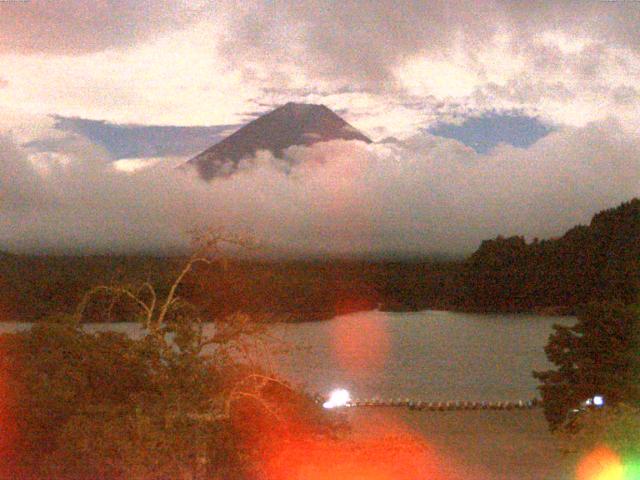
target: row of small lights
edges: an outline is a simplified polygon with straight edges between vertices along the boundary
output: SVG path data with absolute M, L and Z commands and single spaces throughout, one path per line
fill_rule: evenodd
M 330 409 L 348 406 L 351 402 L 351 397 L 349 392 L 345 389 L 335 389 L 330 394 L 328 400 L 323 403 L 323 408 Z M 594 397 L 590 398 L 584 402 L 584 405 L 590 407 L 603 407 L 605 402 L 603 395 L 595 395 Z

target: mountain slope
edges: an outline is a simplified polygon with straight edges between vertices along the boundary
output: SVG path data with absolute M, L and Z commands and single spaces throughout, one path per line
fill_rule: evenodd
M 204 179 L 209 180 L 215 177 L 229 175 L 236 171 L 239 163 L 243 158 L 250 157 L 260 150 L 267 150 L 280 158 L 286 148 L 296 145 L 311 145 L 315 143 L 337 139 L 362 141 L 371 144 L 371 140 L 345 121 L 324 105 L 288 103 L 251 122 L 220 142 L 214 145 L 187 162 L 187 166 L 195 166 Z

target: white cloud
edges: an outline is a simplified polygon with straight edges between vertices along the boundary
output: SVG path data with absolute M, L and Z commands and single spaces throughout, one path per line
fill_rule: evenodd
M 54 2 L 39 0 L 31 0 L 27 2 L 17 1 L 2 2 L 0 6 L 0 51 L 20 52 L 28 54 L 37 53 L 48 53 L 74 55 L 102 50 L 114 47 L 126 47 L 153 37 L 161 32 L 178 28 L 188 24 L 205 12 L 202 2 L 177 0 L 158 0 L 151 2 L 136 0 L 121 0 L 88 3 L 82 0 L 58 0 Z
M 640 45 L 635 32 L 639 11 L 631 2 L 514 2 L 489 1 L 478 4 L 455 0 L 427 2 L 395 1 L 330 3 L 317 0 L 305 2 L 217 2 L 213 5 L 201 4 L 183 12 L 184 3 L 158 9 L 157 25 L 145 17 L 145 8 L 123 18 L 135 27 L 125 35 L 113 37 L 123 19 L 110 18 L 108 9 L 80 10 L 60 24 L 71 34 L 68 41 L 60 34 L 48 38 L 51 48 L 34 49 L 29 55 L 5 48 L 0 58 L 0 68 L 8 85 L 0 89 L 0 106 L 34 115 L 56 114 L 124 123 L 175 125 L 235 124 L 243 120 L 244 112 L 266 109 L 265 104 L 281 104 L 291 100 L 323 103 L 334 109 L 347 109 L 347 119 L 376 139 L 391 135 L 403 138 L 429 126 L 443 110 L 474 111 L 516 109 L 534 114 L 552 123 L 579 126 L 609 117 L 618 118 L 626 129 L 636 128 L 640 99 L 628 91 L 640 80 Z M 53 17 L 73 9 L 74 1 L 65 1 L 57 7 L 58 2 L 37 2 L 37 8 L 19 4 L 27 18 L 50 7 Z M 5 45 L 19 44 L 34 32 L 7 30 Z M 84 25 L 97 25 L 96 42 L 89 48 L 81 49 L 87 30 Z M 79 47 L 66 55 L 54 55 L 70 41 Z M 49 17 L 43 16 L 33 31 L 47 24 Z M 1 5 L 16 15 L 18 7 Z
M 412 95 L 421 96 L 432 95 L 439 98 L 456 97 L 462 97 L 470 95 L 478 83 L 477 75 L 469 69 L 466 65 L 457 63 L 454 59 L 440 60 L 433 60 L 422 57 L 409 59 L 398 67 L 396 76 L 402 87 Z
M 213 225 L 251 233 L 278 248 L 304 252 L 373 253 L 386 251 L 423 252 L 471 252 L 482 240 L 501 234 L 546 237 L 560 234 L 577 223 L 586 223 L 595 212 L 640 195 L 640 142 L 627 134 L 616 121 L 608 120 L 577 128 L 565 128 L 550 134 L 526 150 L 503 146 L 484 157 L 455 141 L 423 134 L 396 144 L 364 144 L 356 142 L 333 141 L 309 147 L 291 147 L 286 154 L 294 166 L 289 169 L 264 151 L 253 162 L 247 162 L 238 174 L 208 183 L 161 163 L 134 173 L 122 173 L 104 161 L 99 150 L 77 148 L 68 154 L 68 162 L 50 162 L 47 175 L 38 174 L 24 152 L 4 140 L 0 168 L 0 190 L 4 193 L 0 211 L 0 247 L 16 250 L 68 249 L 109 250 L 145 250 L 187 245 L 186 231 L 195 225 Z
M 156 165 L 160 162 L 164 160 L 163 158 L 133 158 L 131 159 L 121 159 L 116 161 L 112 163 L 113 168 L 118 171 L 128 173 L 133 173 L 138 172 L 142 170 L 150 168 Z
M 64 116 L 105 120 L 117 123 L 132 123 L 166 125 L 209 125 L 239 123 L 246 108 L 253 108 L 248 100 L 258 95 L 259 89 L 254 85 L 242 83 L 239 73 L 226 69 L 210 44 L 216 40 L 217 24 L 203 21 L 184 29 L 166 34 L 152 41 L 124 50 L 106 50 L 79 56 L 57 56 L 40 53 L 31 55 L 0 54 L 0 70 L 7 73 L 8 86 L 0 90 L 0 105 L 34 115 L 58 114 Z

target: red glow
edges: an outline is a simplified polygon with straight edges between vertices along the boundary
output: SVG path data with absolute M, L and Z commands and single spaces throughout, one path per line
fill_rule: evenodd
M 401 480 L 420 479 L 443 480 L 449 478 L 442 470 L 434 451 L 422 442 L 409 435 L 389 435 L 347 440 L 333 439 L 289 438 L 280 442 L 267 459 L 265 469 L 265 480 Z
M 600 446 L 592 451 L 579 462 L 576 472 L 576 480 L 622 480 L 624 477 L 624 469 L 620 457 L 614 452 L 606 446 Z
M 15 420 L 12 414 L 12 409 L 10 399 L 10 392 L 7 386 L 6 373 L 0 367 L 0 475 L 4 476 L 11 466 L 14 455 L 14 443 L 16 436 Z
M 335 356 L 338 360 L 341 367 L 345 369 L 352 376 L 361 378 L 375 375 L 382 370 L 391 347 L 389 335 L 386 330 L 385 313 L 369 311 L 355 314 L 357 321 L 353 318 L 337 321 L 333 334 L 332 345 Z M 357 323 L 357 332 L 353 327 Z
M 244 450 L 251 453 L 261 480 L 459 480 L 456 463 L 444 456 L 418 434 L 413 433 L 404 423 L 391 412 L 381 410 L 361 418 L 346 431 L 337 424 L 325 424 L 314 409 L 309 410 L 306 404 L 284 404 L 285 410 L 278 410 L 278 418 L 267 416 L 252 402 L 245 402 L 235 411 L 238 439 L 244 439 Z

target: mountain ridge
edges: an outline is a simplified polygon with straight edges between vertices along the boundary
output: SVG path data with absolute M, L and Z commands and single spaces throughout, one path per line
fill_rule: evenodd
M 207 180 L 222 176 L 228 176 L 237 171 L 239 163 L 243 158 L 252 157 L 260 150 L 270 151 L 277 157 L 282 157 L 284 150 L 292 146 L 299 145 L 308 146 L 321 142 L 333 140 L 355 140 L 372 143 L 370 139 L 331 110 L 324 105 L 290 102 L 261 116 L 245 125 L 221 141 L 208 148 L 188 161 L 183 165 L 196 167 L 201 177 Z

